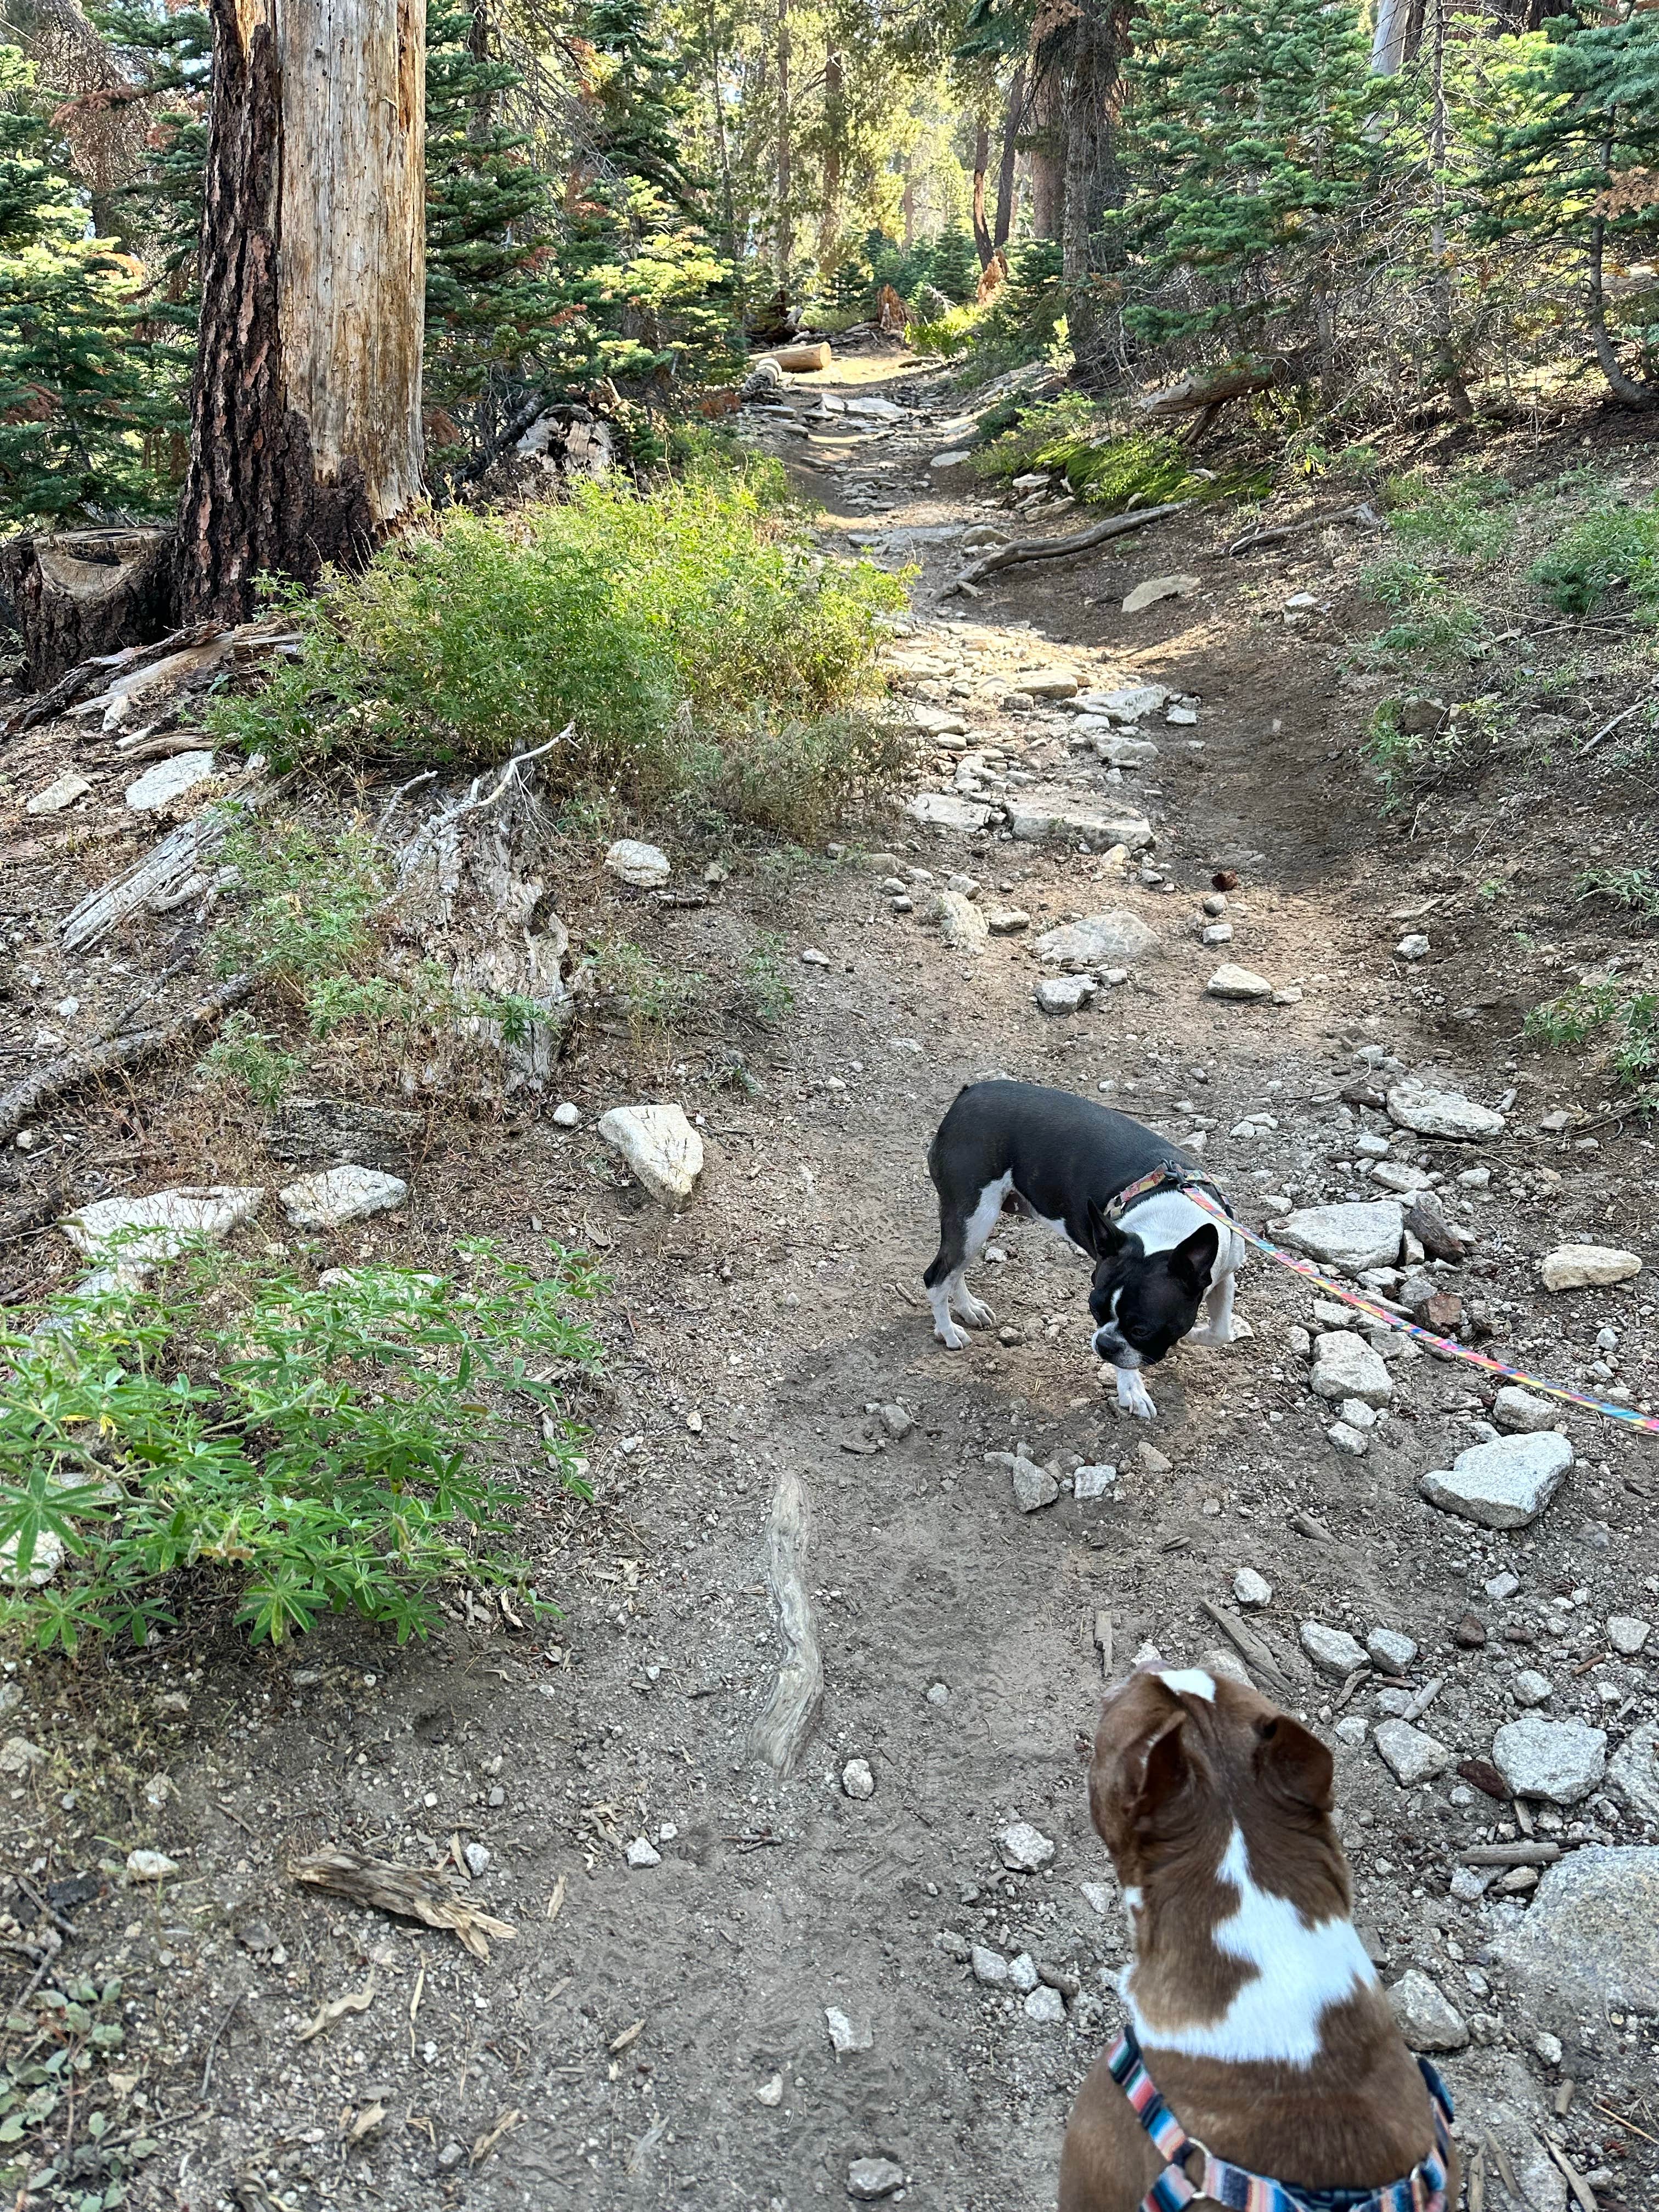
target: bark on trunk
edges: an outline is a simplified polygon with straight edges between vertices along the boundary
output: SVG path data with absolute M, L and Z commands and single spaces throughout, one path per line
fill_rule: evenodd
M 776 0 L 777 134 L 775 179 L 777 198 L 775 237 L 777 280 L 781 293 L 787 295 L 793 247 L 793 226 L 789 204 L 792 184 L 792 157 L 790 102 L 790 40 L 787 0 Z
M 839 54 L 832 48 L 826 55 L 823 75 L 823 115 L 824 143 L 822 204 L 819 228 L 818 258 L 821 280 L 834 275 L 841 225 L 842 143 L 845 130 L 842 64 Z
M 1599 216 L 1592 224 L 1587 279 L 1587 310 L 1593 344 L 1599 367 L 1611 391 L 1621 403 L 1634 409 L 1649 409 L 1659 399 L 1659 392 L 1631 378 L 1620 364 L 1616 349 L 1607 326 L 1603 270 L 1606 226 Z
M 80 661 L 152 641 L 175 627 L 171 531 L 111 528 L 40 536 L 21 535 L 0 544 L 0 585 L 11 602 L 31 690 L 43 690 Z
M 1109 379 L 1115 350 L 1115 323 L 1100 236 L 1104 212 L 1122 202 L 1123 185 L 1117 151 L 1119 90 L 1122 52 L 1128 34 L 1121 0 L 1081 0 L 1073 28 L 1065 111 L 1066 190 L 1062 262 L 1067 302 L 1067 321 L 1079 382 L 1097 388 Z
M 988 120 L 981 116 L 976 123 L 971 204 L 972 230 L 981 270 L 988 266 L 995 250 L 987 218 L 987 188 L 990 156 L 990 137 Z
M 177 573 L 183 618 L 246 619 L 262 570 L 314 582 L 324 562 L 358 561 L 422 499 L 421 360 L 424 272 L 424 17 L 419 0 L 210 0 L 215 30 L 214 82 L 204 188 L 202 318 L 191 404 L 191 453 L 180 510 Z
M 993 241 L 995 250 L 1007 246 L 1013 217 L 1018 136 L 1024 121 L 1027 71 L 1024 61 L 1017 67 L 1011 86 L 1002 139 L 995 222 Z
M 1371 48 L 1371 73 L 1389 77 L 1398 74 L 1403 64 L 1411 11 L 1411 0 L 1379 0 Z

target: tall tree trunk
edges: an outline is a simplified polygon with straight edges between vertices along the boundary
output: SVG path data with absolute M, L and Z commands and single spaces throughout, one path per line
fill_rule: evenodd
M 1429 28 L 1431 40 L 1431 114 L 1430 144 L 1431 202 L 1431 312 L 1433 338 L 1441 378 L 1455 416 L 1463 422 L 1472 419 L 1474 410 L 1456 350 L 1453 331 L 1452 289 L 1446 220 L 1447 106 L 1444 76 L 1447 0 L 1426 0 L 1433 13 Z
M 1002 138 L 995 221 L 993 240 L 994 251 L 1008 244 L 1013 219 L 1018 142 L 1024 118 L 1027 70 L 1024 60 L 1017 67 L 1011 84 Z
M 907 252 L 915 243 L 916 219 L 916 187 L 915 176 L 907 158 L 907 165 L 904 172 L 901 201 L 902 240 Z
M 824 146 L 822 204 L 819 228 L 818 257 L 821 281 L 833 274 L 840 234 L 842 152 L 845 125 L 842 63 L 838 52 L 832 47 L 826 52 L 823 76 L 823 113 Z
M 1065 198 L 1064 136 L 1062 88 L 1058 70 L 1051 66 L 1040 77 L 1033 103 L 1035 130 L 1029 151 L 1033 235 L 1038 240 L 1058 240 L 1062 235 Z
M 1126 0 L 1080 0 L 1073 34 L 1065 111 L 1066 172 L 1062 258 L 1068 327 L 1079 382 L 1097 387 L 1107 380 L 1115 319 L 1110 312 L 1099 236 L 1107 208 L 1122 204 L 1123 190 L 1116 146 L 1121 54 L 1127 38 Z
M 788 17 L 789 0 L 776 0 L 777 115 L 775 247 L 779 292 L 787 298 L 793 247 L 793 223 L 789 203 L 792 186 L 790 91 L 790 34 Z
M 710 44 L 710 70 L 714 132 L 720 171 L 723 248 L 726 259 L 734 263 L 737 258 L 736 227 L 730 156 L 721 77 L 721 63 L 713 8 L 709 13 Z
M 1621 403 L 1634 409 L 1650 409 L 1659 400 L 1659 392 L 1631 378 L 1623 368 L 1607 326 L 1603 267 L 1605 243 L 1605 221 L 1599 216 L 1592 222 L 1587 278 L 1587 313 L 1596 359 L 1610 390 Z M 1612 144 L 1610 137 L 1603 148 L 1603 173 L 1610 167 Z
M 988 176 L 990 159 L 990 137 L 988 119 L 982 115 L 976 121 L 971 204 L 972 230 L 981 267 L 988 266 L 994 251 L 986 212 Z
M 191 452 L 179 511 L 178 568 L 181 620 L 246 618 L 261 571 L 314 583 L 324 562 L 357 562 L 423 497 L 421 383 L 424 268 L 424 21 L 422 0 L 210 0 L 216 37 L 202 248 L 202 303 L 191 408 Z
M 1398 74 L 1403 64 L 1413 0 L 1377 0 L 1377 10 L 1371 49 L 1371 70 L 1374 75 L 1391 76 Z

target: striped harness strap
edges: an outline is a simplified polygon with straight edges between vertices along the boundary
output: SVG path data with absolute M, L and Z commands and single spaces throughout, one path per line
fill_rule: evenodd
M 1431 2100 L 1437 2147 L 1403 2179 L 1371 2191 L 1296 2189 L 1215 2157 L 1201 2142 L 1187 2136 L 1149 2075 L 1133 2032 L 1127 2026 L 1105 2057 L 1109 2069 L 1166 2166 L 1143 2199 L 1139 2212 L 1182 2212 L 1194 2202 L 1217 2203 L 1234 2212 L 1446 2212 L 1452 2101 L 1435 2069 L 1421 2057 L 1417 2060 Z M 1199 2160 L 1203 2169 L 1196 2181 L 1191 2176 Z
M 1104 1211 L 1107 1220 L 1115 1224 L 1135 1203 L 1164 1188 L 1184 1193 L 1195 1188 L 1204 1191 L 1212 1202 L 1210 1212 L 1218 1206 L 1224 1216 L 1231 1219 L 1231 1213 L 1219 1191 L 1188 1164 L 1173 1159 L 1157 1167 L 1116 1194 Z

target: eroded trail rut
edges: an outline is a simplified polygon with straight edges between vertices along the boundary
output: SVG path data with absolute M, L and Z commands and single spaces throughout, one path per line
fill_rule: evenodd
M 1151 1427 L 1121 1417 L 1087 1354 L 1085 1265 L 1031 1225 L 1006 1220 L 982 1275 L 1000 1326 L 955 1356 L 935 1344 L 917 1279 L 935 1237 L 926 1140 L 959 1085 L 993 1070 L 1072 1085 L 1202 1142 L 1247 1218 L 1423 1184 L 1472 1236 L 1471 1260 L 1436 1276 L 1542 1366 L 1602 1364 L 1638 1388 L 1655 1351 L 1645 1280 L 1549 1304 L 1532 1261 L 1640 1179 L 1636 1139 L 1558 1158 L 1540 1203 L 1535 1092 L 1485 1146 L 1416 1139 L 1342 1091 L 1419 1070 L 1489 1105 L 1516 1085 L 1504 1041 L 1472 1020 L 1453 1054 L 1393 947 L 1427 891 L 1375 851 L 1374 809 L 1326 770 L 1328 732 L 1345 711 L 1331 655 L 1277 618 L 1295 576 L 1227 562 L 1223 524 L 1199 516 L 938 608 L 972 511 L 924 483 L 937 437 L 909 410 L 866 448 L 781 419 L 757 430 L 814 461 L 848 531 L 925 565 L 896 665 L 941 745 L 924 778 L 943 829 L 895 815 L 890 848 L 653 923 L 675 956 L 708 969 L 773 929 L 798 1003 L 757 1064 L 763 1098 L 716 1089 L 689 1056 L 653 1086 L 707 1116 L 710 1161 L 697 1206 L 673 1221 L 598 1185 L 586 1139 L 538 1132 L 495 1176 L 502 1206 L 605 1247 L 617 1395 L 594 1455 L 602 1510 L 549 1521 L 570 1614 L 550 1647 L 477 1620 L 439 1649 L 398 1654 L 333 1630 L 265 1674 L 216 1742 L 189 1748 L 157 1838 L 192 1845 L 198 1891 L 153 1924 L 111 1917 L 104 1956 L 134 1977 L 173 2133 L 157 2203 L 799 2207 L 844 2201 L 853 2160 L 893 2160 L 908 2202 L 949 2212 L 1032 2212 L 1050 2203 L 1070 2098 L 1114 2024 L 1125 1929 L 1083 1787 L 1107 1624 L 1117 1665 L 1148 1640 L 1182 1663 L 1220 1647 L 1242 1567 L 1273 1588 L 1245 1622 L 1333 1744 L 1364 1938 L 1389 1982 L 1401 1978 L 1473 2126 L 1491 2130 L 1486 2197 L 1559 2212 L 1567 2186 L 1539 2130 L 1551 2130 L 1606 2203 L 1650 2203 L 1644 2141 L 1612 2115 L 1652 2113 L 1651 1929 L 1608 1933 L 1655 1877 L 1652 1670 L 1607 1625 L 1656 1616 L 1652 1452 L 1607 1423 L 1568 1418 L 1577 1467 L 1532 1528 L 1492 1533 L 1425 1504 L 1418 1480 L 1478 1440 L 1491 1397 L 1474 1372 L 1386 1348 L 1382 1416 L 1344 1452 L 1326 1437 L 1338 1408 L 1310 1394 L 1307 1288 L 1258 1261 L 1243 1279 L 1249 1340 L 1159 1370 Z M 1518 1832 L 1516 1808 L 1458 1775 L 1515 1718 L 1517 1660 L 1548 1676 L 1547 1719 L 1601 1729 L 1614 1772 L 1525 1825 L 1637 1887 L 1546 1923 L 1528 1884 L 1461 1867 L 1468 1849 Z M 479 1898 L 519 1930 L 480 1966 L 447 1939 L 295 1894 L 287 1862 L 323 1831 L 417 1859 L 455 1837 L 486 1846 Z M 780 1488 L 799 1484 L 805 1525 L 769 1554 L 798 1558 L 823 1690 L 799 1763 L 780 1777 L 756 1744 L 780 1662 L 765 1530 Z M 1138 923 L 1140 949 L 1096 957 L 1076 1014 L 1040 1012 L 1034 939 L 1069 919 L 1111 910 Z M 1071 707 L 1017 694 L 1033 669 L 1050 692 L 1153 684 L 1170 696 L 1096 750 Z M 1302 1648 L 1302 1624 L 1410 1639 L 1403 1682 L 1319 1668 Z M 1448 1757 L 1409 1788 L 1382 1760 L 1370 1730 L 1439 1676 L 1424 1724 Z M 586 1117 L 617 1102 L 629 1077 L 595 1043 L 568 1077 Z M 971 916 L 1020 908 L 1030 928 L 993 937 L 929 899 L 967 875 Z M 299 2045 L 301 2019 L 374 1978 L 369 2008 Z M 1204 987 L 1229 959 L 1265 977 L 1275 997 L 1226 1002 Z M 1006 1454 L 1048 1470 L 1055 1502 L 1020 1511 Z M 1118 611 L 1133 584 L 1158 574 L 1197 580 L 1135 617 Z M 1646 1194 L 1604 1237 L 1644 1249 Z M 207 2100 L 191 2095 L 208 2035 L 223 2021 Z M 1353 556 L 1340 543 L 1303 550 L 1340 581 Z M 1222 916 L 1200 908 L 1219 871 L 1238 876 Z M 908 409 L 929 392 L 902 375 L 884 387 Z

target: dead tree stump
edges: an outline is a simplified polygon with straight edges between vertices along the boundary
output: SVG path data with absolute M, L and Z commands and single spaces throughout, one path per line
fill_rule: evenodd
M 0 584 L 11 601 L 15 623 L 21 637 L 27 682 L 32 689 L 43 690 L 78 662 L 128 647 L 154 642 L 177 625 L 173 566 L 173 532 L 159 528 L 105 528 L 44 535 L 21 534 L 0 543 Z

